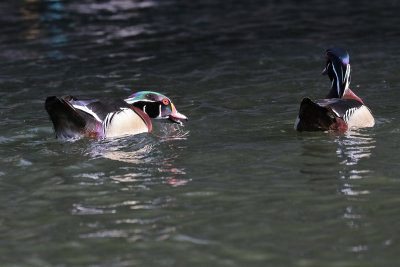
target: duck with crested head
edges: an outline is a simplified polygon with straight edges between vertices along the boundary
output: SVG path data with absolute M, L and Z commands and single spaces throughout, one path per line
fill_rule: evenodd
M 45 103 L 45 107 L 53 124 L 57 139 L 63 139 L 79 138 L 84 136 L 89 137 L 118 137 L 128 135 L 133 135 L 146 132 L 151 132 L 152 128 L 152 123 L 150 118 L 157 119 L 162 119 L 182 125 L 182 120 L 187 120 L 186 116 L 178 112 L 174 105 L 169 98 L 162 94 L 150 91 L 141 91 L 131 95 L 125 99 L 104 98 L 100 99 L 80 100 L 73 96 L 62 98 L 54 96 L 47 97 Z
M 331 81 L 331 88 L 326 98 L 313 101 L 309 98 L 303 98 L 300 107 L 299 114 L 295 123 L 294 128 L 299 131 L 336 131 L 343 132 L 349 129 L 354 129 L 374 126 L 375 122 L 374 118 L 370 110 L 358 96 L 349 88 L 350 82 L 350 72 L 349 55 L 346 50 L 339 48 L 326 49 L 326 66 L 321 74 L 327 75 Z

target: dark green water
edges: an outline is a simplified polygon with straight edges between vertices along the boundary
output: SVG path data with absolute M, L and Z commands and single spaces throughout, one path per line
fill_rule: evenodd
M 394 266 L 400 261 L 400 185 L 399 68 L 400 2 L 365 3 L 338 1 L 329 4 L 317 1 L 270 1 L 148 1 L 110 0 L 60 1 L 21 0 L 0 3 L 0 260 L 3 266 L 345 266 Z M 182 127 L 154 122 L 154 133 L 109 140 L 84 139 L 73 142 L 60 142 L 55 140 L 51 124 L 44 109 L 44 99 L 50 95 L 74 95 L 88 97 L 125 97 L 139 90 L 159 91 L 170 97 L 181 112 L 191 119 Z M 376 127 L 342 135 L 323 133 L 298 133 L 292 130 L 302 96 L 324 97 L 329 89 L 329 80 L 320 74 L 324 65 L 324 49 L 336 44 L 348 48 L 352 70 L 352 88 L 374 112 L 377 123 Z

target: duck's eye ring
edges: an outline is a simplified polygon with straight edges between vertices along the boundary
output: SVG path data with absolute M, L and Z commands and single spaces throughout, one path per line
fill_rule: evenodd
M 164 105 L 168 105 L 169 104 L 169 100 L 166 98 L 165 97 L 162 101 L 162 102 Z

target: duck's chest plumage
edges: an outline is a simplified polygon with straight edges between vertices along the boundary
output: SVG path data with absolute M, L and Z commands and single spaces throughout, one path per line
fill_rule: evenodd
M 124 101 L 119 99 L 98 99 L 96 100 L 73 100 L 68 102 L 84 117 L 87 118 L 86 131 L 91 135 L 96 135 L 102 137 L 112 137 L 135 134 L 151 131 L 151 122 L 148 116 L 141 110 L 133 106 L 128 104 Z M 91 121 L 88 117 L 92 117 Z
M 121 108 L 120 110 L 107 114 L 103 122 L 102 127 L 103 133 L 105 137 L 115 137 L 124 135 L 128 135 L 142 133 L 151 131 L 151 124 L 150 120 L 146 121 L 140 109 L 134 108 Z

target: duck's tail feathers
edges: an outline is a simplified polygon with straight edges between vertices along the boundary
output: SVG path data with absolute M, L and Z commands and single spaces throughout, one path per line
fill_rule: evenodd
M 347 129 L 347 125 L 341 118 L 337 117 L 329 106 L 321 106 L 314 102 L 308 98 L 304 98 L 301 103 L 299 112 L 299 116 L 295 126 L 296 130 L 301 131 L 325 131 L 329 130 L 344 131 Z
M 76 138 L 84 135 L 84 131 L 86 123 L 84 118 L 69 104 L 67 100 L 55 96 L 51 96 L 46 98 L 45 104 L 45 108 L 48 113 L 53 124 L 57 139 L 67 139 Z

